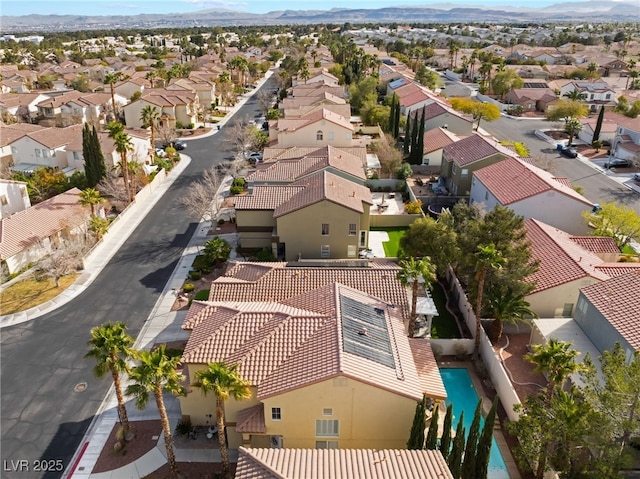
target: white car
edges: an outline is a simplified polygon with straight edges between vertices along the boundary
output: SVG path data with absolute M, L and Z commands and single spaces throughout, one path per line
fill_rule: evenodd
M 247 155 L 246 154 L 246 159 L 250 162 L 257 162 L 262 161 L 263 157 L 263 153 L 259 152 L 252 152 Z
M 163 158 L 167 156 L 166 152 L 163 149 L 159 148 L 155 148 L 155 155 L 158 157 Z

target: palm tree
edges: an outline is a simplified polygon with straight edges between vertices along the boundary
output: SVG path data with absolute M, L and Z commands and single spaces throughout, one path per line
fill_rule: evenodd
M 89 230 L 93 232 L 96 236 L 96 240 L 98 241 L 103 238 L 104 234 L 108 231 L 110 221 L 107 219 L 99 217 L 92 217 L 89 223 Z
M 153 163 L 155 147 L 155 126 L 160 117 L 160 115 L 156 107 L 150 105 L 146 105 L 146 106 L 142 108 L 140 118 L 144 125 L 147 125 L 150 129 L 151 136 L 150 140 L 151 146 L 151 150 L 150 148 L 152 163 Z
M 99 191 L 93 188 L 87 188 L 79 193 L 80 198 L 79 203 L 83 206 L 90 206 L 91 210 L 91 216 L 95 218 L 95 206 L 105 201 L 101 196 Z
M 524 355 L 525 359 L 535 365 L 534 371 L 542 373 L 547 377 L 547 385 L 545 395 L 545 406 L 546 410 L 551 410 L 552 401 L 557 388 L 561 389 L 567 379 L 570 375 L 579 371 L 583 367 L 574 361 L 579 352 L 570 348 L 572 344 L 551 338 L 546 345 L 532 345 L 533 352 Z M 536 479 L 542 479 L 546 468 L 547 459 L 550 452 L 550 443 L 544 442 L 540 448 L 536 473 L 535 475 Z
M 226 479 L 230 479 L 228 450 L 226 441 L 225 430 L 224 405 L 225 402 L 230 396 L 237 400 L 247 399 L 251 397 L 251 392 L 248 383 L 240 377 L 237 371 L 237 365 L 227 365 L 221 362 L 209 363 L 207 369 L 197 371 L 195 374 L 196 382 L 191 386 L 199 387 L 205 396 L 209 393 L 213 393 L 216 400 L 216 414 L 218 433 L 218 437 L 223 467 L 223 472 Z
M 571 100 L 576 101 L 581 101 L 586 99 L 587 95 L 576 89 L 575 89 L 568 92 L 563 95 Z
M 178 472 L 173 445 L 171 429 L 163 397 L 165 391 L 178 395 L 186 395 L 185 389 L 180 383 L 185 377 L 177 372 L 177 367 L 180 361 L 180 356 L 169 357 L 166 353 L 166 344 L 154 350 L 139 352 L 140 364 L 132 369 L 129 376 L 131 383 L 126 390 L 126 395 L 135 397 L 136 407 L 141 410 L 145 409 L 151 394 L 154 396 L 161 421 L 164 435 L 167 459 L 172 476 L 176 477 Z
M 523 296 L 515 294 L 511 288 L 504 291 L 497 291 L 495 296 L 490 297 L 487 302 L 492 311 L 494 319 L 493 326 L 494 335 L 498 343 L 502 337 L 504 323 L 514 324 L 529 317 L 538 318 L 537 314 L 531 310 L 530 305 Z
M 115 102 L 115 97 L 114 84 L 129 77 L 120 72 L 115 72 L 105 75 L 104 83 L 110 85 L 110 90 L 112 103 L 112 107 L 114 114 L 114 120 L 117 121 L 118 115 L 117 106 Z
M 437 280 L 435 265 L 431 261 L 429 257 L 424 257 L 420 259 L 412 257 L 399 262 L 400 269 L 397 274 L 397 278 L 403 286 L 412 286 L 412 300 L 410 316 L 408 328 L 408 333 L 409 337 L 414 337 L 415 331 L 415 327 L 417 316 L 417 304 L 419 280 L 422 277 L 425 287 L 430 288 L 433 283 Z
M 493 243 L 486 245 L 479 245 L 474 256 L 474 260 L 476 272 L 475 278 L 476 282 L 476 309 L 475 314 L 476 318 L 476 328 L 474 356 L 477 358 L 479 354 L 480 336 L 481 328 L 481 318 L 483 302 L 483 295 L 485 283 L 489 270 L 496 269 L 501 269 L 505 262 L 501 253 Z
M 595 62 L 591 62 L 587 65 L 586 69 L 589 75 L 589 79 L 594 79 L 597 74 L 598 66 Z
M 120 166 L 122 171 L 123 178 L 127 201 L 128 204 L 132 201 L 130 185 L 129 184 L 129 169 L 127 168 L 128 162 L 127 156 L 129 152 L 133 150 L 133 144 L 131 138 L 124 132 L 124 125 L 118 122 L 115 121 L 108 123 L 107 128 L 109 131 L 109 136 L 114 142 L 115 149 L 121 156 Z
M 629 87 L 629 81 L 631 78 L 635 78 L 634 79 L 638 76 L 636 71 L 635 70 L 637 64 L 636 60 L 631 59 L 627 64 L 628 73 L 626 82 L 625 87 L 626 91 Z
M 571 146 L 573 138 L 584 128 L 580 121 L 576 118 L 572 118 L 565 122 L 564 131 L 569 135 L 569 139 L 567 145 Z
M 126 333 L 126 327 L 123 322 L 117 323 L 107 323 L 91 329 L 91 339 L 87 342 L 91 349 L 85 354 L 84 358 L 92 358 L 96 360 L 96 365 L 93 369 L 94 375 L 99 378 L 103 377 L 107 372 L 111 373 L 118 404 L 118 412 L 125 438 L 129 435 L 130 428 L 119 374 L 131 372 L 128 361 L 136 358 L 137 352 L 133 347 L 135 340 Z

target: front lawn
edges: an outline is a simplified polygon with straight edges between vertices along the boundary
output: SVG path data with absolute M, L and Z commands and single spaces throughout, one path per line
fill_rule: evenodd
M 398 257 L 400 244 L 400 240 L 404 235 L 409 228 L 403 227 L 395 227 L 393 228 L 371 228 L 372 231 L 383 231 L 387 232 L 389 237 L 389 241 L 382 243 L 385 252 L 385 256 L 389 258 L 393 258 Z
M 77 276 L 76 274 L 71 274 L 60 279 L 60 288 L 55 287 L 55 281 L 51 278 L 47 278 L 39 281 L 34 279 L 30 279 L 18 282 L 8 287 L 0 293 L 1 314 L 5 315 L 23 311 L 39 305 L 54 298 L 61 293 L 74 282 Z

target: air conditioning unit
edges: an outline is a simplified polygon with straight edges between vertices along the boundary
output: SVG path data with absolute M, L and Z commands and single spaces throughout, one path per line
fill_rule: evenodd
M 284 446 L 282 446 L 283 442 L 283 439 L 281 435 L 271 435 L 270 438 L 270 448 L 275 449 L 280 449 Z

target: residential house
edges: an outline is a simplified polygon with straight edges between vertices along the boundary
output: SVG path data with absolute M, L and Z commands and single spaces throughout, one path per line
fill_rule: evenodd
M 152 84 L 149 80 L 138 78 L 129 78 L 114 85 L 114 92 L 121 97 L 126 99 L 130 99 L 134 94 L 138 92 L 141 94 L 148 88 L 153 88 Z M 109 91 L 110 93 L 110 87 L 107 87 Z
M 560 96 L 564 96 L 575 90 L 579 91 L 584 97 L 584 102 L 588 105 L 590 112 L 597 112 L 603 104 L 606 108 L 613 109 L 616 105 L 616 94 L 614 90 L 610 88 L 608 84 L 604 82 L 590 81 L 572 81 L 560 88 Z
M 270 124 L 269 133 L 270 140 L 277 143 L 278 147 L 283 148 L 297 146 L 314 146 L 319 147 L 329 145 L 337 147 L 349 147 L 353 145 L 354 126 L 346 118 L 324 108 L 300 118 L 290 119 L 284 118 L 277 120 L 273 129 Z
M 193 303 L 182 326 L 190 335 L 181 359 L 190 383 L 208 363 L 219 361 L 238 365 L 238 373 L 250 383 L 251 398 L 238 402 L 230 398 L 224 404 L 229 444 L 233 450 L 239 446 L 332 449 L 364 448 L 369 449 L 404 448 L 414 416 L 415 405 L 425 394 L 437 402 L 445 399 L 446 393 L 428 340 L 407 338 L 404 323 L 408 308 L 407 291 L 396 278 L 398 266 L 385 262 L 350 268 L 337 264 L 327 267 L 308 267 L 302 262 L 291 268 L 282 263 L 259 264 L 245 263 L 232 265 L 226 274 L 212 282 L 209 301 Z M 194 424 L 206 424 L 207 414 L 215 413 L 213 402 L 192 385 L 186 397 L 180 398 L 182 414 Z
M 433 102 L 411 112 L 412 120 L 420 119 L 424 110 L 425 116 L 425 131 L 441 127 L 449 130 L 458 135 L 465 136 L 472 135 L 474 121 L 471 116 L 463 115 L 452 108 L 439 102 Z
M 0 136 L 0 164 L 3 171 L 14 165 L 14 154 L 18 153 L 11 145 L 18 139 L 24 136 L 28 133 L 44 129 L 45 127 L 28 123 L 17 123 L 8 125 L 0 123 L 2 127 L 2 133 Z
M 240 447 L 235 475 L 235 479 L 298 479 L 302 477 L 317 479 L 331 477 L 335 479 L 349 479 L 363 477 L 370 479 L 405 479 L 409 477 L 419 477 L 423 479 L 454 479 L 440 450 L 413 450 L 399 449 L 395 450 L 347 449 L 281 449 Z
M 70 125 L 63 125 L 62 111 L 62 107 L 72 100 L 76 100 L 87 94 L 73 90 L 60 93 L 55 95 L 51 95 L 47 98 L 37 104 L 37 114 L 36 118 L 39 124 L 50 127 L 58 126 L 58 127 Z
M 89 207 L 84 207 L 79 204 L 80 189 L 74 188 L 0 220 L 0 261 L 6 264 L 9 273 L 14 273 L 39 260 L 56 248 L 66 239 L 86 233 L 86 224 L 90 215 Z
M 293 79 L 292 86 L 296 86 L 302 84 L 309 84 L 314 83 L 321 82 L 327 85 L 333 85 L 337 86 L 339 83 L 339 79 L 329 72 L 326 68 L 322 68 L 322 69 L 316 72 L 311 74 L 309 79 L 300 81 L 299 76 Z
M 36 118 L 38 111 L 37 105 L 42 102 L 51 98 L 44 94 L 36 92 L 30 93 L 4 93 L 0 94 L 0 115 L 5 119 L 5 115 L 9 115 L 18 121 L 24 123 L 29 123 Z
M 67 153 L 66 148 L 68 144 L 82 136 L 83 125 L 74 125 L 63 128 L 45 128 L 28 133 L 12 142 L 10 146 L 12 150 L 14 165 L 12 170 L 30 172 L 39 167 L 50 167 L 56 169 L 64 170 L 68 168 Z
M 640 304 L 637 300 L 640 296 L 640 268 L 626 274 L 614 277 L 608 280 L 582 288 L 576 307 L 574 318 L 580 327 L 584 331 L 601 353 L 612 349 L 618 341 L 629 358 L 636 352 L 640 351 L 640 330 L 637 326 L 640 322 Z
M 6 218 L 16 213 L 31 207 L 31 204 L 27 189 L 27 183 L 19 181 L 0 179 L 0 219 Z
M 460 138 L 452 132 L 444 128 L 435 128 L 430 130 L 426 130 L 424 134 L 424 143 L 422 165 L 426 165 L 440 169 L 442 162 L 442 156 L 444 147 L 460 140 Z
M 549 88 L 521 88 L 519 89 L 511 89 L 505 96 L 505 103 L 522 106 L 524 112 L 546 112 L 549 106 L 559 99 L 553 90 Z
M 320 170 L 284 186 L 254 186 L 250 194 L 235 197 L 236 222 L 239 234 L 239 240 L 241 248 L 254 249 L 270 248 L 276 257 L 291 261 L 297 259 L 357 258 L 359 249 L 367 247 L 370 221 L 370 207 L 373 203 L 370 190 L 361 184 L 349 180 L 328 171 Z
M 628 74 L 627 64 L 622 60 L 613 56 L 607 56 L 601 57 L 590 58 L 590 61 L 595 62 L 598 66 L 598 74 L 602 77 L 618 77 L 627 76 Z
M 611 147 L 612 156 L 618 158 L 630 159 L 636 161 L 640 161 L 640 126 L 637 118 L 619 121 L 618 122 L 618 128 Z
M 607 280 L 612 277 L 623 275 L 640 267 L 640 263 L 618 262 L 621 254 L 614 240 L 609 237 L 575 236 L 536 219 L 528 219 L 525 223 L 527 238 L 531 244 L 532 260 L 539 262 L 538 270 L 527 278 L 527 282 L 533 283 L 535 289 L 525 298 L 540 318 L 571 317 L 579 296 L 580 288 Z
M 334 105 L 348 105 L 348 102 L 343 98 L 328 92 L 320 92 L 318 96 L 288 97 L 284 98 L 280 103 L 280 109 L 283 110 L 285 117 L 289 115 L 288 110 L 295 110 L 305 106 Z M 351 115 L 348 115 L 347 118 Z
M 511 157 L 507 157 L 472 172 L 470 202 L 483 204 L 488 211 L 498 206 L 507 207 L 526 219 L 534 218 L 573 234 L 577 235 L 589 233 L 589 228 L 581 214 L 593 210 L 594 204 L 578 193 L 572 188 L 567 178 L 559 178 L 522 160 Z
M 472 183 L 472 176 L 475 171 L 500 161 L 512 155 L 511 152 L 494 141 L 476 133 L 444 147 L 442 157 L 442 162 L 440 173 L 445 182 L 444 186 L 452 195 L 465 196 L 470 194 Z
M 179 89 L 185 89 L 193 91 L 198 97 L 199 104 L 204 108 L 209 108 L 216 97 L 216 86 L 214 82 L 198 75 L 190 75 L 189 78 L 176 78 L 172 79 L 167 87 L 168 90 Z
M 127 126 L 135 128 L 139 128 L 143 126 L 141 118 L 141 113 L 144 107 L 149 106 L 156 108 L 161 118 L 159 124 L 161 129 L 165 124 L 172 128 L 176 128 L 178 124 L 185 126 L 197 123 L 197 112 L 200 104 L 198 97 L 193 91 L 189 90 L 147 89 L 138 100 L 128 104 L 123 108 Z
M 70 100 L 66 103 L 61 105 L 60 110 L 61 124 L 64 126 L 75 124 L 88 123 L 96 125 L 105 123 L 105 119 L 109 111 L 112 111 L 111 103 L 112 99 L 110 93 L 93 93 L 91 94 L 85 94 L 78 98 Z
M 344 86 L 340 85 L 336 85 L 322 81 L 306 84 L 299 84 L 288 89 L 288 97 L 294 97 L 313 96 L 317 97 L 326 92 L 336 96 L 340 98 L 344 98 L 346 94 L 346 90 Z
M 323 101 L 321 101 L 316 104 L 300 106 L 296 108 L 288 108 L 284 110 L 284 118 L 289 119 L 293 119 L 307 116 L 308 115 L 320 110 L 325 109 L 334 113 L 344 118 L 351 119 L 351 108 L 349 104 L 345 102 L 336 104 Z M 301 98 L 291 99 L 294 100 L 298 100 Z M 303 97 L 302 99 L 310 98 L 308 97 Z
M 627 127 L 633 130 L 638 119 L 633 119 L 612 111 L 605 110 L 599 136 L 599 140 L 613 145 L 620 125 L 623 129 Z M 598 120 L 598 115 L 593 115 L 587 118 L 580 119 L 583 128 L 578 134 L 578 138 L 588 144 L 592 143 L 595 130 Z
M 276 146 L 272 147 L 266 147 L 264 150 L 263 162 L 274 162 L 286 159 L 298 159 L 313 154 L 318 151 L 318 147 L 307 147 L 299 146 L 284 148 L 280 148 Z M 358 158 L 362 164 L 366 164 L 367 158 L 366 147 L 358 146 L 353 147 L 340 147 L 338 150 Z

